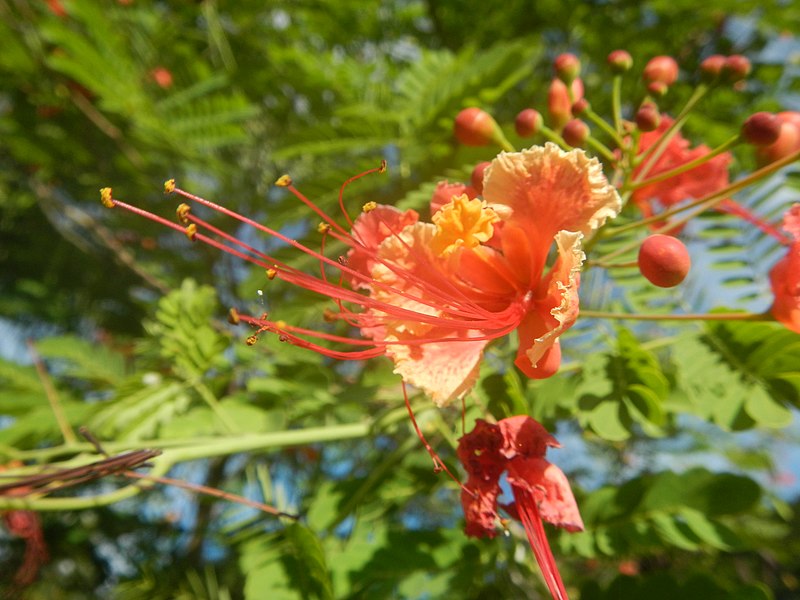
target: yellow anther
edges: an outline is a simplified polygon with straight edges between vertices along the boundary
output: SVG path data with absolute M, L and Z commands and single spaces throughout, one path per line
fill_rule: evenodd
M 170 179 L 164 182 L 164 191 L 166 194 L 170 194 L 174 192 L 176 186 L 175 185 L 175 181 L 174 179 Z
M 371 212 L 377 208 L 377 203 L 373 201 L 369 201 L 363 205 L 362 210 L 365 213 Z
M 378 172 L 382 174 L 386 172 L 387 168 L 387 162 L 386 160 L 382 160 L 380 164 L 380 166 Z
M 189 221 L 188 216 L 192 208 L 186 203 L 182 203 L 177 207 L 176 212 L 177 217 L 179 221 L 183 224 L 188 224 Z
M 112 188 L 108 187 L 105 187 L 100 190 L 102 204 L 107 208 L 114 208 L 114 203 L 112 197 Z
M 276 180 L 275 185 L 279 187 L 287 187 L 292 185 L 292 179 L 288 174 L 284 174 Z
M 193 242 L 196 240 L 197 230 L 196 224 L 192 223 L 185 228 L 185 233 L 188 239 Z
M 248 346 L 253 346 L 258 340 L 258 336 L 256 335 L 252 335 L 247 338 L 246 339 L 245 341 Z
M 268 279 L 269 280 L 273 280 L 277 274 L 277 270 L 273 268 L 271 268 L 266 270 L 266 275 Z
M 240 323 L 240 319 L 238 311 L 234 308 L 230 308 L 228 315 L 228 322 L 233 325 L 237 325 Z
M 338 320 L 338 313 L 337 313 L 330 309 L 326 308 L 323 312 L 323 318 L 326 322 L 330 323 L 334 322 Z
M 284 321 L 280 320 L 274 322 L 274 326 L 276 330 L 285 329 L 287 325 Z
M 322 222 L 318 224 L 317 229 L 318 233 L 322 234 L 326 234 L 331 230 L 331 226 L 327 223 Z

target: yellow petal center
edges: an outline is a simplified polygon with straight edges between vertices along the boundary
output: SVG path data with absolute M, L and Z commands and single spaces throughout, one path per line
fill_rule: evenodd
M 489 240 L 494 232 L 493 224 L 501 219 L 493 209 L 488 207 L 485 201 L 477 199 L 469 199 L 465 194 L 454 197 L 435 214 L 432 219 L 437 229 L 432 240 L 432 249 L 435 254 L 447 256 L 460 247 L 471 248 Z

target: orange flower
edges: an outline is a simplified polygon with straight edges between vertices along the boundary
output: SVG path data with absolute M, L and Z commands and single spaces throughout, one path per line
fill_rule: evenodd
M 278 181 L 322 218 L 323 249 L 317 252 L 268 227 L 174 187 L 174 182 L 168 182 L 168 190 L 248 224 L 319 260 L 320 276 L 304 273 L 252 247 L 196 217 L 185 204 L 178 210 L 190 238 L 216 247 L 265 268 L 269 279 L 276 278 L 333 299 L 338 310 L 325 311 L 326 321 L 342 321 L 360 330 L 364 339 L 297 327 L 267 317 L 233 316 L 264 331 L 276 333 L 280 339 L 336 359 L 363 359 L 385 354 L 395 362 L 395 371 L 407 382 L 421 388 L 440 406 L 468 391 L 475 382 L 486 343 L 517 330 L 520 343 L 516 363 L 529 377 L 550 377 L 561 363 L 558 337 L 577 319 L 579 274 L 584 257 L 581 238 L 618 212 L 621 199 L 605 179 L 600 163 L 579 150 L 565 152 L 552 144 L 516 153 L 502 153 L 486 168 L 483 200 L 463 194 L 449 197 L 428 223 L 420 222 L 417 213 L 369 202 L 348 231 L 296 190 L 287 176 Z M 104 204 L 126 208 L 180 231 L 184 228 L 112 198 L 110 188 L 103 191 Z M 333 259 L 324 255 L 325 240 L 331 237 L 350 247 L 347 255 Z M 555 240 L 557 252 L 555 263 L 547 270 L 547 257 Z M 329 344 L 346 344 L 351 350 L 339 350 Z M 328 273 L 335 268 L 341 275 L 333 280 Z
M 800 203 L 796 203 L 784 214 L 783 228 L 793 240 L 789 245 L 788 253 L 770 270 L 770 279 L 774 300 L 771 310 L 774 317 L 790 330 L 800 333 Z
M 503 419 L 496 425 L 478 419 L 474 429 L 459 440 L 458 455 L 468 474 L 468 479 L 461 496 L 466 520 L 465 532 L 472 537 L 495 537 L 498 517 L 498 497 L 501 492 L 499 481 L 501 474 L 506 470 L 515 503 L 503 507 L 512 517 L 521 521 L 553 599 L 566 599 L 567 595 L 543 528 L 542 520 L 572 532 L 583 530 L 583 523 L 568 481 L 563 472 L 544 458 L 547 447 L 559 447 L 558 442 L 534 419 L 524 415 Z

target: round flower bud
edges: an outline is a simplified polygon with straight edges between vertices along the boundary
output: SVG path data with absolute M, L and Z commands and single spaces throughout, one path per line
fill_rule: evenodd
M 765 165 L 776 161 L 786 157 L 800 150 L 800 112 L 790 111 L 785 111 L 776 115 L 781 124 L 779 135 L 775 141 L 770 145 L 757 148 L 756 153 L 757 162 L 761 165 Z
M 662 97 L 667 93 L 668 89 L 668 85 L 663 82 L 659 81 L 653 81 L 647 84 L 647 89 L 649 93 L 653 96 L 658 97 Z
M 523 109 L 516 117 L 515 122 L 515 127 L 516 133 L 522 138 L 534 136 L 540 129 L 543 123 L 542 115 L 534 109 Z
M 574 116 L 579 116 L 586 111 L 590 107 L 590 103 L 585 98 L 581 98 L 575 102 L 572 106 L 571 111 Z
M 498 126 L 494 118 L 482 109 L 475 107 L 470 107 L 459 112 L 454 121 L 454 133 L 459 142 L 468 146 L 483 146 L 491 144 Z
M 656 105 L 651 102 L 644 102 L 636 114 L 635 119 L 639 131 L 646 132 L 653 131 L 658 128 L 660 121 L 660 113 Z
M 719 78 L 726 64 L 727 60 L 725 56 L 717 54 L 708 57 L 701 62 L 700 67 L 701 75 L 704 81 L 711 82 Z
M 752 69 L 749 59 L 741 55 L 730 55 L 726 60 L 723 72 L 727 80 L 733 83 L 741 80 L 748 76 Z
M 644 81 L 648 83 L 653 82 L 659 82 L 667 86 L 671 85 L 677 80 L 679 68 L 677 63 L 672 57 L 666 56 L 657 56 L 648 61 L 642 75 Z
M 562 136 L 567 144 L 573 147 L 583 147 L 590 136 L 590 130 L 587 124 L 578 119 L 573 119 L 566 124 L 562 132 Z
M 482 194 L 483 190 L 483 185 L 484 173 L 486 169 L 491 163 L 487 161 L 476 164 L 471 174 L 471 181 L 472 187 L 476 190 L 478 194 Z
M 632 56 L 626 50 L 615 50 L 610 53 L 607 58 L 607 62 L 614 73 L 619 74 L 625 73 L 632 68 L 633 62 Z
M 691 266 L 691 260 L 687 248 L 681 241 L 674 237 L 660 234 L 654 234 L 645 239 L 640 248 L 638 258 L 638 266 L 643 276 L 654 285 L 666 288 L 676 286 L 684 280 Z
M 748 143 L 757 146 L 768 146 L 774 143 L 778 139 L 782 125 L 782 121 L 776 115 L 766 112 L 759 112 L 750 116 L 744 123 L 741 130 L 741 138 Z
M 580 61 L 574 54 L 568 53 L 563 53 L 556 57 L 554 61 L 554 68 L 556 77 L 568 85 L 580 75 L 581 65 Z

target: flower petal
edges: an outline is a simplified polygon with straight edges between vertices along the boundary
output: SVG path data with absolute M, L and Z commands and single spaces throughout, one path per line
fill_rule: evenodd
M 496 482 L 492 484 L 480 481 L 470 477 L 461 492 L 461 500 L 466 522 L 465 529 L 466 535 L 473 537 L 485 537 L 494 538 L 497 534 L 496 523 L 498 519 L 497 508 L 497 498 L 502 490 Z
M 399 234 L 405 227 L 418 222 L 418 215 L 414 210 L 401 211 L 391 206 L 383 205 L 378 205 L 374 210 L 360 214 L 353 224 L 351 235 L 357 243 L 349 251 L 347 256 L 348 267 L 361 273 L 370 275 L 375 263 L 374 255 L 380 244 L 388 237 L 394 234 Z M 350 282 L 352 289 L 369 289 L 370 285 L 362 279 L 351 277 Z
M 527 490 L 537 499 L 540 513 L 543 520 L 572 532 L 584 530 L 584 525 L 568 480 L 561 469 L 542 458 L 530 458 L 518 457 L 511 460 L 508 465 L 508 480 L 511 485 Z
M 579 315 L 579 299 L 578 294 L 580 270 L 585 256 L 581 249 L 582 234 L 565 231 L 561 231 L 556 236 L 558 258 L 546 279 L 542 282 L 543 297 L 537 299 L 534 306 L 518 329 L 520 346 L 518 352 L 517 364 L 528 375 L 535 378 L 541 378 L 551 376 L 560 361 L 560 354 L 553 355 L 557 350 L 558 337 L 573 325 Z M 524 363 L 523 354 L 529 361 L 530 367 Z
M 586 234 L 602 225 L 606 219 L 616 216 L 621 207 L 621 201 L 615 189 L 609 184 L 597 159 L 589 157 L 581 150 L 564 151 L 554 144 L 548 143 L 543 146 L 535 146 L 522 152 L 502 153 L 493 160 L 484 177 L 484 199 L 502 218 L 531 232 L 536 240 L 549 246 L 556 233 L 561 230 L 578 231 Z

